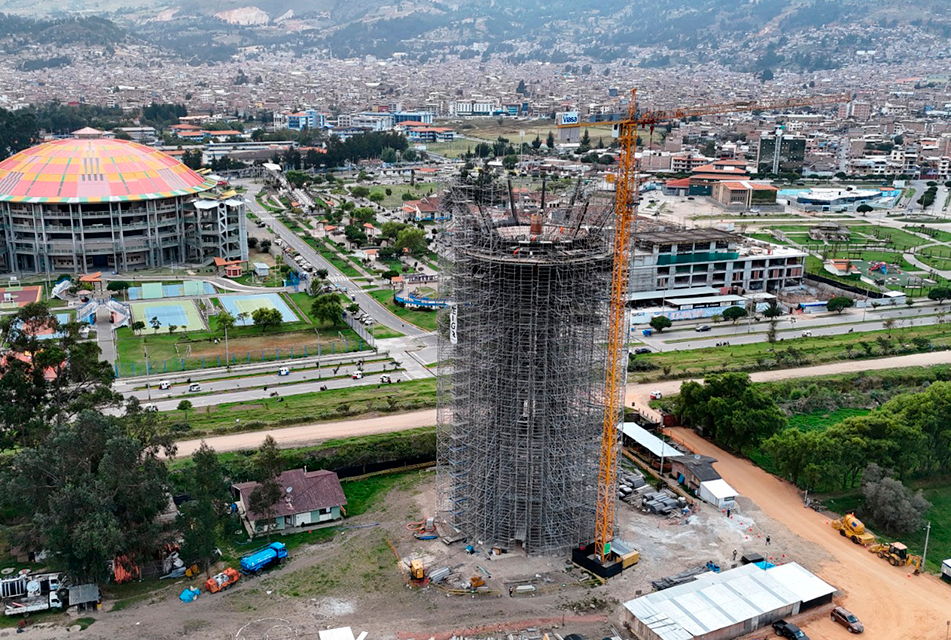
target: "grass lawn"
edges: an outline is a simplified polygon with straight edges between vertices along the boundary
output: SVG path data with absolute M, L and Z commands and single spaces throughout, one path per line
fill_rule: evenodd
M 803 431 L 823 431 L 829 427 L 842 421 L 847 418 L 861 416 L 868 414 L 872 410 L 860 408 L 840 408 L 829 411 L 824 410 L 801 414 L 794 414 L 789 416 L 788 423 L 790 428 L 797 428 Z
M 469 151 L 474 149 L 482 140 L 478 139 L 456 139 L 450 142 L 428 143 L 425 151 L 451 158 L 458 158 L 463 156 Z M 545 136 L 541 136 L 544 143 Z
M 255 196 L 255 198 L 259 205 L 266 210 L 273 213 L 282 211 L 282 209 L 275 207 L 270 203 L 269 199 L 265 197 L 265 193 L 263 190 L 258 192 Z
M 347 277 L 360 277 L 364 275 L 334 250 L 324 241 L 308 237 L 305 241 L 320 254 L 325 259 Z
M 388 413 L 434 407 L 436 400 L 436 379 L 404 381 L 397 385 L 351 387 L 283 397 L 283 402 L 268 398 L 252 402 L 234 402 L 191 409 L 186 417 L 192 428 L 185 436 L 190 437 L 208 434 L 221 434 L 254 431 L 326 420 L 333 420 L 370 413 Z M 162 417 L 172 423 L 186 422 L 185 413 L 175 410 L 161 413 Z M 240 424 L 234 421 L 240 417 Z
M 765 233 L 747 233 L 746 236 L 757 240 L 773 243 L 782 244 L 789 244 L 776 239 L 774 239 L 772 235 Z
M 876 338 L 888 336 L 886 330 L 832 336 L 787 339 L 772 346 L 767 342 L 731 346 L 727 349 L 712 347 L 690 350 L 647 354 L 638 357 L 660 367 L 653 371 L 634 373 L 639 380 L 647 381 L 668 377 L 700 376 L 724 370 L 747 371 L 770 368 L 774 366 L 775 353 L 784 351 L 791 347 L 802 353 L 798 366 L 817 364 L 850 359 L 847 347 L 851 347 L 853 357 L 857 360 L 866 355 L 859 343 L 868 342 L 874 346 L 870 357 L 882 357 L 881 349 L 875 342 Z M 928 337 L 936 348 L 951 348 L 951 332 L 942 325 L 926 326 L 892 330 L 892 344 L 907 343 L 914 337 Z M 662 373 L 664 367 L 669 368 L 669 374 Z M 858 361 L 855 368 L 862 367 Z
M 384 199 L 381 203 L 383 207 L 392 208 L 400 207 L 403 203 L 402 196 L 405 193 L 411 194 L 414 199 L 419 199 L 436 191 L 438 185 L 433 182 L 417 182 L 415 187 L 409 184 L 397 185 L 384 185 L 370 187 L 370 193 L 380 193 L 384 195 Z M 386 189 L 390 189 L 391 195 L 386 195 Z
M 951 242 L 951 232 L 924 226 L 907 227 L 905 228 L 909 230 L 913 230 L 931 237 L 935 240 L 941 242 Z
M 388 309 L 401 318 L 423 329 L 432 331 L 436 330 L 437 314 L 435 311 L 424 311 L 407 309 L 399 305 L 394 302 L 394 292 L 391 290 L 376 290 L 368 293 Z
M 889 240 L 898 247 L 906 248 L 919 246 L 931 242 L 930 240 L 922 238 L 916 235 L 903 230 L 895 229 L 888 227 L 880 227 L 872 225 L 860 225 L 849 227 L 854 232 L 858 232 L 876 238 Z
M 402 337 L 404 334 L 384 325 L 377 324 L 370 327 L 369 331 L 376 339 L 384 339 Z
M 186 370 L 217 366 L 219 357 L 223 366 L 226 361 L 226 354 L 223 331 L 217 330 L 216 318 L 211 318 L 212 330 L 183 333 L 134 336 L 128 327 L 118 328 L 116 341 L 121 375 L 133 375 L 142 375 L 146 374 L 144 350 L 147 349 L 153 373 L 157 375 L 164 371 L 182 371 L 182 361 Z M 306 355 L 316 355 L 318 347 L 324 352 L 332 351 L 357 350 L 361 339 L 347 326 L 315 325 L 302 322 L 286 323 L 263 332 L 255 326 L 236 327 L 229 332 L 229 350 L 232 357 L 239 362 L 273 360 L 279 358 L 300 357 Z M 346 337 L 346 344 L 339 338 L 338 331 Z M 301 308 L 310 313 L 309 304 Z
M 847 278 L 835 275 L 830 273 L 824 269 L 822 260 L 811 255 L 805 257 L 805 264 L 806 272 L 820 275 L 831 280 L 856 287 L 868 291 L 877 291 L 878 288 L 858 279 Z

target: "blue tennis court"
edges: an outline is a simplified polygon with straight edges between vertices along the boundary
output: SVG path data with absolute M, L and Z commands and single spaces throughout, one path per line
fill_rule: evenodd
M 151 283 L 147 283 L 142 286 L 128 288 L 128 300 L 133 301 L 139 300 L 187 296 L 210 295 L 217 293 L 214 285 L 209 282 L 197 280 L 186 281 L 181 284 L 164 285 L 157 283 L 150 287 Z
M 202 330 L 204 326 L 193 300 L 184 300 L 179 302 L 167 301 L 143 301 L 132 303 L 133 320 L 145 322 L 146 326 L 145 331 L 155 332 L 152 325 L 153 317 L 159 321 L 159 331 L 167 331 L 169 326 L 175 325 L 181 331 L 191 331 Z
M 281 312 L 283 322 L 296 322 L 300 320 L 277 293 L 263 293 L 261 294 L 239 295 L 220 295 L 219 299 L 222 305 L 226 310 L 237 318 L 239 314 L 244 313 L 246 317 L 235 323 L 241 326 L 248 326 L 253 325 L 252 313 L 259 308 L 274 308 Z

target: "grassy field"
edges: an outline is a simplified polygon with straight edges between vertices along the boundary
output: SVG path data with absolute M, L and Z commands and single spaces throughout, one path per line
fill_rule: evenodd
M 847 418 L 861 416 L 868 414 L 871 410 L 862 408 L 841 408 L 833 410 L 827 411 L 824 410 L 801 414 L 794 414 L 789 417 L 788 423 L 790 428 L 797 428 L 803 431 L 823 431 L 829 427 L 842 421 Z
M 404 334 L 384 325 L 377 324 L 370 327 L 369 331 L 376 339 L 384 339 L 402 337 Z
M 177 410 L 160 414 L 170 423 L 188 422 L 192 427 L 183 437 L 244 432 L 357 416 L 372 413 L 387 413 L 413 410 L 435 406 L 436 383 L 435 378 L 402 382 L 398 385 L 352 387 L 305 394 L 285 396 L 282 403 L 270 398 L 252 402 L 234 402 L 192 409 L 187 415 Z
M 376 300 L 399 317 L 423 329 L 432 331 L 436 330 L 437 314 L 435 311 L 423 311 L 407 309 L 399 305 L 394 302 L 394 292 L 391 290 L 378 290 L 369 292 Z
M 878 337 L 887 338 L 888 331 L 883 330 L 832 336 L 787 339 L 772 345 L 766 342 L 731 346 L 726 349 L 714 346 L 686 351 L 672 351 L 639 356 L 643 360 L 657 366 L 658 370 L 633 373 L 639 380 L 648 381 L 668 377 L 698 376 L 723 370 L 748 371 L 775 367 L 777 354 L 793 347 L 799 354 L 799 360 L 787 361 L 786 366 L 803 366 L 850 359 L 849 350 L 856 360 L 866 357 L 862 342 L 870 343 L 872 350 L 870 357 L 882 357 L 881 347 L 875 342 Z M 909 343 L 913 337 L 924 337 L 930 339 L 935 348 L 951 348 L 951 332 L 942 324 L 929 326 L 893 329 L 891 342 L 893 347 L 900 343 Z M 861 366 L 857 361 L 856 368 Z
M 898 247 L 906 248 L 919 246 L 933 241 L 921 237 L 903 230 L 895 229 L 888 227 L 880 227 L 872 225 L 859 225 L 850 227 L 853 232 L 858 232 L 876 238 L 889 240 Z
M 210 331 L 191 331 L 187 335 L 179 333 L 135 336 L 127 326 L 116 330 L 117 354 L 121 375 L 145 375 L 145 351 L 147 350 L 153 373 L 183 370 L 191 370 L 218 365 L 219 356 L 223 366 L 226 361 L 224 332 L 217 328 L 216 318 L 212 317 Z M 291 357 L 304 357 L 306 348 L 308 356 L 316 354 L 318 347 L 323 351 L 357 350 L 361 339 L 348 327 L 314 324 L 303 322 L 286 323 L 265 332 L 255 326 L 237 327 L 229 331 L 229 349 L 231 356 L 239 362 L 270 360 Z M 310 304 L 300 307 L 309 314 Z M 339 332 L 346 337 L 346 345 L 340 337 Z
M 451 158 L 458 158 L 463 156 L 469 151 L 473 150 L 476 145 L 484 140 L 477 138 L 469 138 L 467 139 L 456 139 L 451 142 L 433 143 L 426 145 L 426 151 L 439 155 Z
M 370 193 L 380 193 L 384 195 L 384 199 L 381 204 L 385 207 L 390 208 L 400 207 L 403 201 L 401 196 L 405 193 L 411 194 L 414 199 L 419 199 L 436 191 L 438 185 L 433 182 L 417 182 L 415 187 L 410 184 L 377 186 L 370 187 Z M 390 189 L 391 195 L 386 195 L 386 189 Z
M 951 242 L 951 233 L 942 230 L 924 226 L 910 227 L 906 228 L 932 237 L 935 241 L 942 242 Z

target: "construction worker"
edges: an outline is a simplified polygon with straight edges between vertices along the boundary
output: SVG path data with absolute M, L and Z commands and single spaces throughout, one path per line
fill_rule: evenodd
M 737 553 L 738 553 L 736 549 L 734 549 L 732 554 L 732 558 L 735 563 L 737 557 Z
M 771 539 L 769 535 L 767 535 L 766 538 L 766 545 L 768 546 L 770 545 L 770 541 Z

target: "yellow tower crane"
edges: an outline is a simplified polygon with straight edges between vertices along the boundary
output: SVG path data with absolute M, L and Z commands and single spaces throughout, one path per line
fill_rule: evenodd
M 852 100 L 849 94 L 795 98 L 760 102 L 751 101 L 688 107 L 671 110 L 646 111 L 638 116 L 636 102 L 637 92 L 636 88 L 631 91 L 630 107 L 627 118 L 621 121 L 598 123 L 581 123 L 558 125 L 559 129 L 610 125 L 616 127 L 621 154 L 616 170 L 614 211 L 615 217 L 615 232 L 609 317 L 608 362 L 606 374 L 606 394 L 600 455 L 595 534 L 595 551 L 601 564 L 606 565 L 610 560 L 616 509 L 617 430 L 620 413 L 623 406 L 626 363 L 622 362 L 623 350 L 628 338 L 625 334 L 627 325 L 625 316 L 630 258 L 630 237 L 639 198 L 636 157 L 638 129 L 648 127 L 652 130 L 657 124 L 705 115 L 780 109 L 846 102 Z

